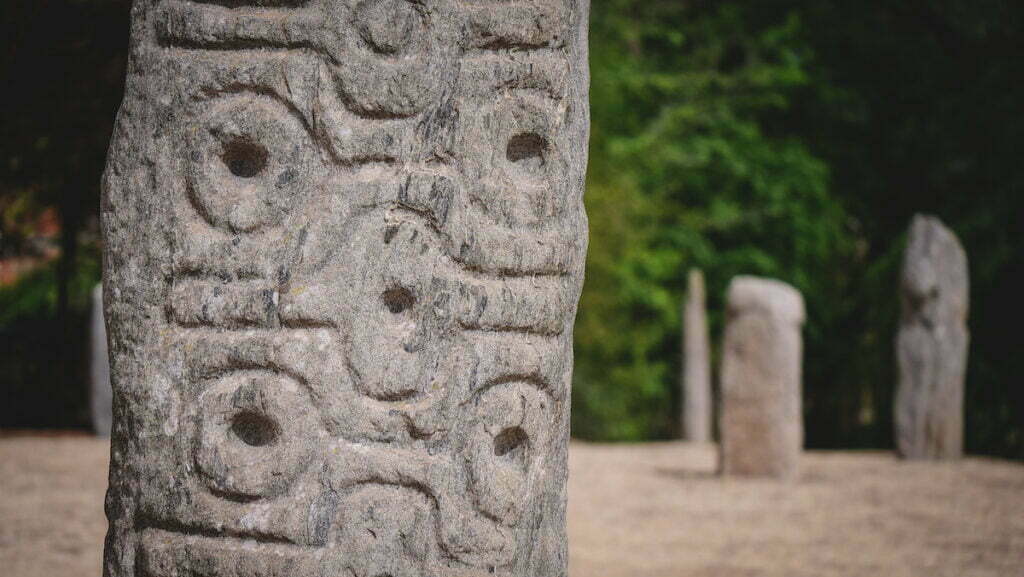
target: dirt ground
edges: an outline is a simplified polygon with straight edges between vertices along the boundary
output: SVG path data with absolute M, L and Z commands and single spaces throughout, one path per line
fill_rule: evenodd
M 791 484 L 714 477 L 714 447 L 676 443 L 607 446 L 576 443 L 571 452 L 569 525 L 572 577 L 828 577 L 966 577 L 981 576 L 1024 577 L 1024 465 L 973 458 L 954 463 L 902 463 L 885 453 L 811 452 L 804 456 L 802 477 Z M 0 437 L 0 575 L 11 577 L 98 577 L 105 520 L 102 511 L 108 448 L 104 442 L 82 437 Z

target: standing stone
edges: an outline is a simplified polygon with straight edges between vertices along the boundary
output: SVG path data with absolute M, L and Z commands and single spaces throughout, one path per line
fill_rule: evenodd
M 588 135 L 587 0 L 135 0 L 127 87 L 105 173 L 102 213 L 115 405 L 105 570 L 107 577 L 517 576 L 566 576 L 565 504 L 573 323 L 582 280 L 587 229 L 582 200 Z
M 692 269 L 688 276 L 688 288 L 683 313 L 683 361 L 682 384 L 682 413 L 681 417 L 683 436 L 685 440 L 695 442 L 710 442 L 712 438 L 712 399 L 709 338 L 705 307 L 705 287 L 703 274 L 699 269 Z
M 963 411 L 964 381 L 967 361 L 969 335 L 967 327 L 969 282 L 967 256 L 957 238 L 936 217 L 916 215 L 911 224 L 901 278 L 901 322 L 896 344 L 899 381 L 896 389 L 894 414 L 897 451 L 902 457 L 914 459 L 956 458 L 962 455 L 964 418 Z
M 90 387 L 90 405 L 91 421 L 94 433 L 98 436 L 104 438 L 109 438 L 111 433 L 112 419 L 112 394 L 110 376 L 110 368 L 103 307 L 103 292 L 102 285 L 97 285 L 92 292 L 91 303 L 89 349 Z
M 803 425 L 801 403 L 802 327 L 805 317 L 804 299 L 796 289 L 780 281 L 751 277 L 736 277 L 730 284 L 727 297 L 727 313 L 721 373 L 721 470 L 723 474 L 789 478 L 795 476 L 803 442 Z

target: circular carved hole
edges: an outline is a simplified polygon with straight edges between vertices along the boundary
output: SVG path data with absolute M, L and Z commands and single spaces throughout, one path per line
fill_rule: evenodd
M 505 457 L 515 461 L 522 462 L 525 457 L 525 453 L 528 440 L 528 436 L 522 428 L 518 427 L 510 427 L 501 431 L 494 439 L 494 456 Z
M 544 165 L 544 156 L 548 146 L 547 141 L 541 136 L 535 133 L 522 133 L 514 136 L 508 141 L 506 151 L 507 159 L 511 162 L 529 169 L 537 169 Z
M 257 176 L 266 168 L 268 159 L 268 152 L 263 146 L 245 139 L 235 139 L 225 144 L 222 159 L 224 163 L 232 174 L 241 178 L 251 178 Z
M 245 444 L 254 447 L 262 447 L 272 445 L 280 436 L 280 429 L 276 422 L 267 416 L 253 411 L 244 411 L 234 416 L 231 426 L 232 432 Z
M 415 303 L 415 297 L 411 291 L 407 288 L 398 286 L 390 288 L 383 293 L 381 298 L 384 304 L 392 314 L 399 314 L 411 308 Z

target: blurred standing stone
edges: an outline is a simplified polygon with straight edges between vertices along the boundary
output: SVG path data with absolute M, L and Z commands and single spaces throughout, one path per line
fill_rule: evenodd
M 803 441 L 803 426 L 801 408 L 802 325 L 805 318 L 804 299 L 795 288 L 779 281 L 750 277 L 736 277 L 730 284 L 727 297 L 727 314 L 721 373 L 721 473 L 729 475 L 768 476 L 786 478 L 795 476 Z
M 688 288 L 683 313 L 683 369 L 681 377 L 682 385 L 682 413 L 681 417 L 683 437 L 686 441 L 699 442 L 709 442 L 712 438 L 712 402 L 709 340 L 705 306 L 705 286 L 703 274 L 699 269 L 691 269 L 688 276 Z
M 969 302 L 969 274 L 966 254 L 955 235 L 933 216 L 915 215 L 911 224 L 901 278 L 901 322 L 896 344 L 899 380 L 896 391 L 894 413 L 897 451 L 902 457 L 914 459 L 956 458 L 962 456 L 964 380 L 968 353 L 969 333 L 966 325 Z
M 91 421 L 93 429 L 96 435 L 105 438 L 109 438 L 112 424 L 112 394 L 110 378 L 110 370 L 107 341 L 103 309 L 103 296 L 102 285 L 97 285 L 92 292 L 91 303 L 90 331 L 89 344 L 90 366 L 90 395 Z

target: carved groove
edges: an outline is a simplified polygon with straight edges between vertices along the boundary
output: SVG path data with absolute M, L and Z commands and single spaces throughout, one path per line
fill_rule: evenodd
M 346 575 L 357 577 L 565 575 L 562 506 L 571 376 L 571 327 L 581 285 L 586 242 L 582 198 L 586 149 L 585 14 L 575 0 L 156 0 L 140 3 L 132 15 L 147 33 L 133 35 L 133 67 L 105 185 L 105 241 L 115 266 L 107 278 L 112 324 L 124 337 L 112 351 L 130 436 L 115 437 L 107 560 L 109 577 L 244 577 Z

